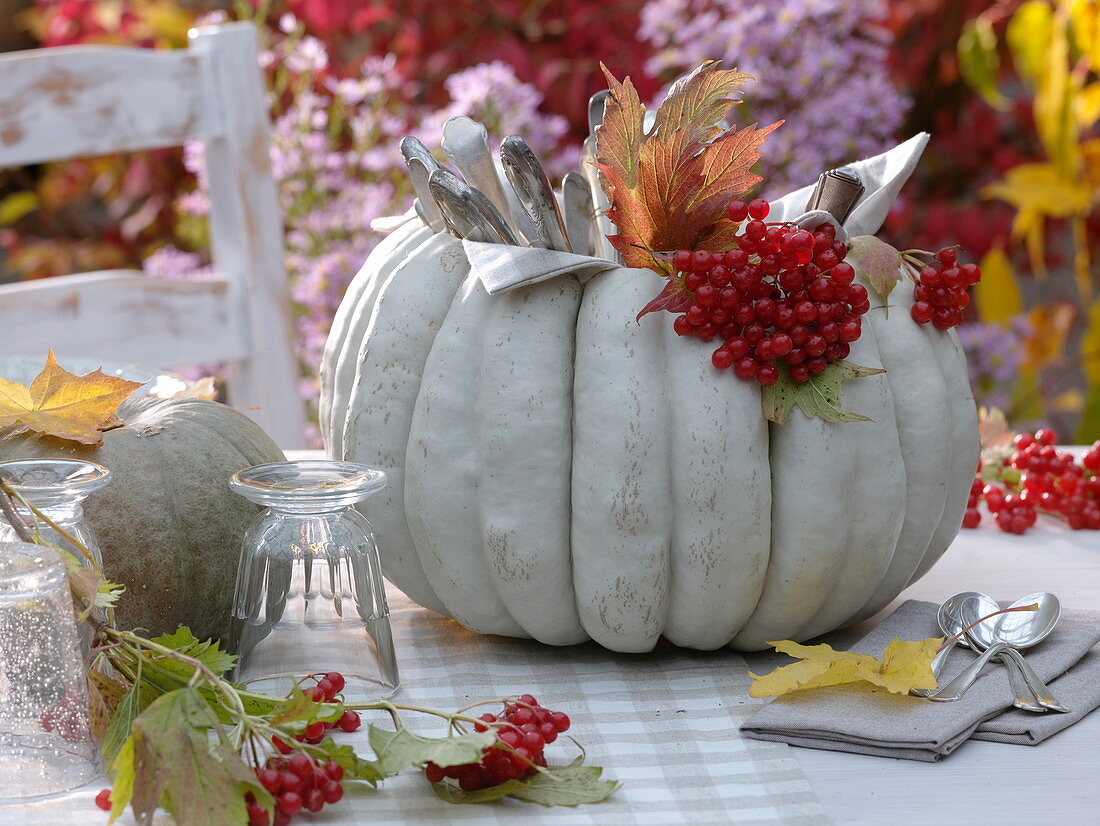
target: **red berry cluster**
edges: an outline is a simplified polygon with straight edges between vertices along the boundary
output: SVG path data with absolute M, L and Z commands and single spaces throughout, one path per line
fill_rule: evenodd
M 692 293 L 692 302 L 673 324 L 680 336 L 694 336 L 706 342 L 718 337 L 725 342 L 712 353 L 712 362 L 717 369 L 732 369 L 737 376 L 769 387 L 780 378 L 780 365 L 785 365 L 793 381 L 801 383 L 824 371 L 828 363 L 848 357 L 850 345 L 861 336 L 861 316 L 870 309 L 868 293 L 864 286 L 853 283 L 855 271 L 845 260 L 848 248 L 835 238 L 835 227 L 827 221 L 811 231 L 792 224 L 764 223 L 771 205 L 761 198 L 747 205 L 739 200 L 728 204 L 728 217 L 737 223 L 748 219 L 734 249 L 719 254 L 701 250 L 678 250 L 671 261 L 683 275 L 685 288 Z
M 78 742 L 88 735 L 85 719 L 87 711 L 86 705 L 81 703 L 72 693 L 66 693 L 65 697 L 59 702 L 43 709 L 39 716 L 39 725 L 45 732 L 55 732 L 64 740 L 68 742 Z
M 430 762 L 425 765 L 425 776 L 432 783 L 439 783 L 445 778 L 455 779 L 463 791 L 472 791 L 531 775 L 547 765 L 544 753 L 546 745 L 553 743 L 561 733 L 569 729 L 570 721 L 566 714 L 541 707 L 532 695 L 525 694 L 512 703 L 506 703 L 501 715 L 483 714 L 477 719 L 483 721 L 474 726 L 479 732 L 493 728 L 497 735 L 497 742 L 484 750 L 481 762 L 443 768 Z
M 919 271 L 919 281 L 914 290 L 915 302 L 910 311 L 914 321 L 922 324 L 931 322 L 938 330 L 946 330 L 962 323 L 964 309 L 971 303 L 967 288 L 980 282 L 981 272 L 978 266 L 972 263 L 959 264 L 955 248 L 945 248 L 936 253 L 932 261 Z
M 325 804 L 333 804 L 342 799 L 344 791 L 342 785 L 344 774 L 342 767 L 334 762 L 321 762 L 299 751 L 289 756 L 274 756 L 269 758 L 263 767 L 257 767 L 255 771 L 260 784 L 275 797 L 276 805 L 273 826 L 285 826 L 291 821 L 292 817 L 303 809 L 313 812 L 319 812 Z M 267 826 L 271 822 L 267 810 L 257 803 L 252 793 L 247 793 L 245 798 L 250 826 Z
M 347 710 L 337 721 L 315 721 L 307 725 L 304 731 L 295 737 L 298 741 L 316 745 L 324 739 L 326 730 L 338 728 L 346 732 L 356 731 L 361 726 L 361 719 L 356 711 Z M 315 685 L 303 688 L 304 693 L 313 701 L 319 703 L 331 703 L 336 702 L 346 683 L 345 678 L 338 672 L 331 672 L 316 679 Z M 282 754 L 289 754 L 294 748 L 275 736 L 273 743 Z
M 1013 440 L 1014 450 L 998 466 L 981 468 L 972 486 L 970 499 L 963 523 L 964 527 L 977 527 L 981 520 L 978 504 L 979 494 L 1001 530 L 1020 535 L 1036 522 L 1039 511 L 1065 520 L 1071 529 L 1100 529 L 1100 442 L 1095 443 L 1078 463 L 1072 455 L 1055 449 L 1056 435 L 1044 427 L 1033 434 L 1020 433 Z
M 272 737 L 272 743 L 278 754 L 268 758 L 264 765 L 254 769 L 260 784 L 276 798 L 276 806 L 273 821 L 251 792 L 245 794 L 245 800 L 250 826 L 286 826 L 294 815 L 303 809 L 318 812 L 324 805 L 338 802 L 343 796 L 343 768 L 335 762 L 321 762 L 288 744 L 278 737 Z M 360 714 L 347 709 L 337 721 L 313 721 L 296 737 L 298 741 L 316 745 L 324 739 L 326 730 L 338 728 L 346 732 L 356 731 L 361 725 Z M 345 677 L 337 671 L 313 678 L 314 684 L 302 689 L 316 703 L 335 703 L 346 684 Z M 111 810 L 110 789 L 102 789 L 96 797 L 95 803 L 100 809 Z

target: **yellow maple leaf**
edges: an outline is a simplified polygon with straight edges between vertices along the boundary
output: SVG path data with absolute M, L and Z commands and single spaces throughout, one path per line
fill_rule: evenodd
M 66 371 L 57 362 L 51 349 L 43 369 L 28 386 L 0 378 L 0 427 L 16 425 L 35 432 L 89 445 L 100 444 L 102 432 L 119 424 L 116 414 L 118 406 L 142 384 L 104 374 L 100 369 L 81 377 Z
M 916 641 L 902 641 L 896 637 L 885 647 L 881 660 L 869 655 L 835 650 L 828 644 L 808 646 L 789 641 L 768 642 L 778 651 L 801 659 L 801 661 L 780 667 L 765 675 L 750 674 L 755 679 L 749 691 L 752 697 L 779 696 L 793 691 L 866 681 L 898 694 L 906 694 L 913 689 L 933 689 L 938 685 L 931 668 L 931 662 L 944 639 L 928 639 Z

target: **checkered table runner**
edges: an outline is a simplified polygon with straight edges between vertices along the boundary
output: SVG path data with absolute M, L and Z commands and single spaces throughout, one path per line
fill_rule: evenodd
M 317 814 L 297 817 L 295 822 L 343 826 L 384 826 L 419 823 L 538 824 L 569 826 L 617 824 L 820 824 L 828 820 L 787 745 L 742 739 L 737 731 L 740 720 L 759 706 L 748 695 L 749 680 L 743 658 L 733 651 L 691 652 L 665 646 L 648 655 L 614 655 L 593 644 L 555 649 L 529 641 L 479 636 L 412 604 L 405 596 L 390 592 L 393 626 L 403 687 L 397 698 L 404 702 L 445 709 L 458 708 L 476 700 L 529 692 L 549 707 L 566 711 L 574 722 L 570 732 L 587 748 L 587 763 L 605 767 L 605 775 L 624 784 L 608 802 L 551 810 L 509 799 L 486 805 L 457 806 L 440 801 L 413 771 L 387 781 L 376 790 L 349 792 L 344 801 Z M 98 786 L 52 800 L 0 807 L 0 826 L 95 824 L 101 820 L 91 801 Z M 564 737 L 546 750 L 551 763 L 572 760 L 575 747 Z M 429 734 L 438 723 L 408 713 L 409 725 Z M 345 738 L 369 754 L 364 737 L 358 733 Z M 157 816 L 157 824 L 170 822 L 166 816 Z

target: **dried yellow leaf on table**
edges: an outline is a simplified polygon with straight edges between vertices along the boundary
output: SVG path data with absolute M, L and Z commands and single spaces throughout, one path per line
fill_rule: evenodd
M 757 697 L 779 696 L 793 691 L 865 681 L 882 687 L 893 693 L 906 694 L 913 689 L 933 689 L 938 685 L 930 665 L 943 639 L 928 639 L 917 641 L 904 641 L 896 638 L 885 647 L 881 661 L 870 655 L 835 650 L 828 644 L 807 646 L 790 641 L 768 642 L 779 652 L 800 658 L 801 662 L 780 667 L 763 676 L 752 674 L 754 681 L 750 689 L 750 696 Z
M 0 378 L 0 427 L 20 425 L 29 430 L 89 445 L 99 444 L 103 431 L 119 424 L 116 415 L 117 407 L 142 384 L 104 374 L 100 369 L 81 377 L 66 371 L 57 362 L 51 349 L 45 366 L 29 387 Z

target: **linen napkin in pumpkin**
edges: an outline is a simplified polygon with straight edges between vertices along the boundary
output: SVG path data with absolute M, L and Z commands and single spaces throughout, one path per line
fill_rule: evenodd
M 1074 723 L 1100 705 L 1100 650 L 1091 651 L 1100 641 L 1100 612 L 1065 611 L 1057 628 L 1042 644 L 1026 651 L 1027 660 L 1059 700 L 1073 711 L 1069 714 L 1023 712 L 1011 707 L 1012 696 L 1003 664 L 991 663 L 960 701 L 938 703 L 915 697 L 892 694 L 884 689 L 862 683 L 799 691 L 778 698 L 741 723 L 741 732 L 748 737 L 806 747 L 934 762 L 951 753 L 970 737 L 1032 746 Z M 909 641 L 942 636 L 935 621 L 936 604 L 910 599 L 852 647 L 851 651 L 879 656 L 894 636 Z M 956 646 L 943 667 L 941 682 L 946 682 L 974 658 L 975 652 Z

